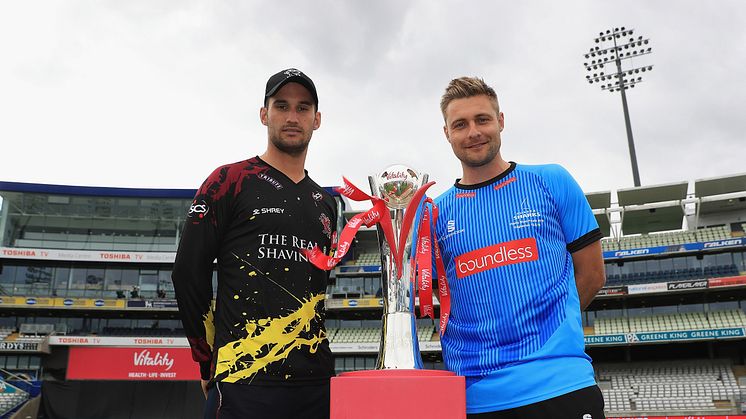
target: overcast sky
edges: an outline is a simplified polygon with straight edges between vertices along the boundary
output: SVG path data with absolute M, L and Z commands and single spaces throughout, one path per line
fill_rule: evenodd
M 404 163 L 431 174 L 434 196 L 448 188 L 462 171 L 443 135 L 439 99 L 450 79 L 466 75 L 482 77 L 497 90 L 505 117 L 502 157 L 525 164 L 558 163 L 569 169 L 586 192 L 627 188 L 633 185 L 620 95 L 586 83 L 585 55 L 600 31 L 624 26 L 649 39 L 654 52 L 624 65 L 654 65 L 641 84 L 627 92 L 642 184 L 649 185 L 746 173 L 746 1 L 468 1 L 153 1 L 0 1 L 0 181 L 77 185 L 154 188 L 196 188 L 215 167 L 263 153 L 267 134 L 258 117 L 267 77 L 283 68 L 298 67 L 315 80 L 323 123 L 312 139 L 306 166 L 313 178 L 324 186 L 339 185 L 343 174 L 362 187 L 367 187 L 367 175 L 395 163 Z

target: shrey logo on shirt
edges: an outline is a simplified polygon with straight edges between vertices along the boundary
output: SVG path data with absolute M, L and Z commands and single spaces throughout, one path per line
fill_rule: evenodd
M 461 279 L 474 274 L 503 266 L 537 260 L 539 256 L 535 238 L 534 237 L 505 242 L 482 248 L 460 255 L 455 258 L 457 278 Z
M 263 214 L 283 214 L 284 212 L 284 208 L 254 208 L 252 212 L 252 216 L 255 216 Z

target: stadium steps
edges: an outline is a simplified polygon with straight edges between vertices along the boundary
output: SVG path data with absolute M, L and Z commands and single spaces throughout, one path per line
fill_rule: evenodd
M 9 414 L 17 409 L 25 403 L 30 397 L 28 393 L 0 378 L 0 417 L 5 418 L 10 416 Z
M 693 360 L 687 361 L 623 364 L 598 364 L 596 368 L 599 383 L 602 389 L 608 412 L 614 415 L 628 415 L 638 416 L 646 414 L 669 413 L 693 414 L 705 412 L 729 412 L 736 408 L 735 403 L 740 393 L 731 362 L 723 360 Z

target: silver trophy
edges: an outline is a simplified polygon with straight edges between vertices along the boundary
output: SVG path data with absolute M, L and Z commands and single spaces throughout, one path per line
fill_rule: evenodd
M 386 239 L 380 223 L 377 225 L 378 239 L 381 252 L 381 273 L 383 304 L 383 323 L 379 354 L 375 369 L 423 369 L 417 336 L 416 317 L 414 313 L 415 305 L 415 285 L 412 279 L 410 261 L 412 241 L 412 231 L 417 227 L 409 227 L 409 231 L 404 232 L 405 239 L 399 244 L 405 212 L 416 191 L 427 182 L 428 176 L 403 165 L 392 165 L 376 176 L 368 176 L 372 193 L 385 201 L 388 208 L 393 228 L 394 243 L 392 248 Z M 401 266 L 401 272 L 397 271 L 396 256 L 396 249 L 403 247 Z M 416 211 L 414 204 L 410 211 Z

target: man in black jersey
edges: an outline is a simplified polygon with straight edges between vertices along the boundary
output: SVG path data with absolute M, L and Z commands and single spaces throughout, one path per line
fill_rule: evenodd
M 172 276 L 183 324 L 195 361 L 199 363 L 203 389 L 207 398 L 205 418 L 327 418 L 329 414 L 329 381 L 333 373 L 333 361 L 324 326 L 324 300 L 328 274 L 310 264 L 299 250 L 316 246 L 329 252 L 337 214 L 335 200 L 310 178 L 304 168 L 308 143 L 321 121 L 316 90 L 310 78 L 296 68 L 276 73 L 268 80 L 259 119 L 267 127 L 268 137 L 267 149 L 262 155 L 217 168 L 200 187 L 188 212 L 177 254 Z M 217 260 L 217 287 L 215 306 L 211 307 L 213 264 Z

